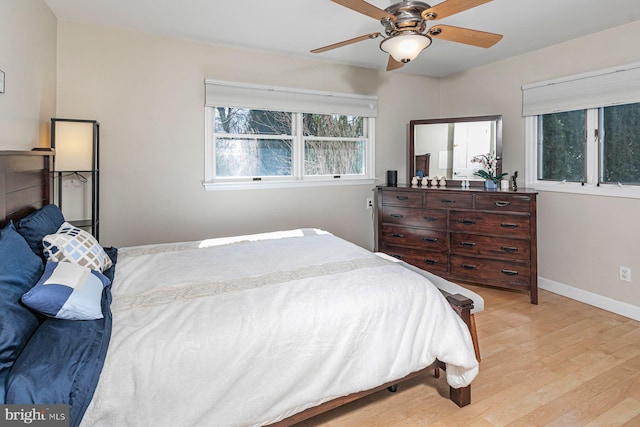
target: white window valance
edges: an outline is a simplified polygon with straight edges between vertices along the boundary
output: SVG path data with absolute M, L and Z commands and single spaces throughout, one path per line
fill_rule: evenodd
M 523 116 L 532 116 L 551 113 L 579 110 L 640 102 L 640 63 L 634 63 L 601 70 L 526 85 L 522 86 L 523 98 Z
M 228 82 L 206 79 L 205 84 L 205 106 L 220 106 L 295 112 L 306 113 L 355 115 L 365 117 L 377 117 L 377 97 L 371 96 L 316 91 Z

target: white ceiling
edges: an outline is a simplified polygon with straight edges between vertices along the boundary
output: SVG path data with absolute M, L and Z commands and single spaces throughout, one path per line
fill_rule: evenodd
M 378 48 L 381 39 L 368 40 L 320 54 L 309 53 L 312 49 L 373 32 L 384 30 L 382 25 L 374 19 L 353 11 L 328 0 L 244 0 L 240 1 L 204 0 L 44 0 L 59 19 L 231 46 L 385 70 L 388 56 Z M 415 60 L 396 72 L 402 72 L 439 77 L 628 23 L 640 19 L 640 0 L 493 0 L 493 1 L 439 21 L 439 23 L 503 34 L 504 38 L 492 48 L 483 49 L 437 39 Z M 397 1 L 383 0 L 369 0 L 372 4 L 382 9 Z M 594 52 L 594 62 L 597 62 L 598 52 Z M 428 3 L 432 5 L 440 4 L 441 0 Z

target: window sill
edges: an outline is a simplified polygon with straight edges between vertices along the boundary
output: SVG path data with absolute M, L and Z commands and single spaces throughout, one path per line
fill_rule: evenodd
M 224 191 L 247 190 L 277 189 L 290 188 L 326 187 L 352 185 L 364 185 L 371 186 L 375 185 L 376 180 L 373 178 L 364 178 L 355 179 L 342 178 L 330 181 L 324 180 L 311 180 L 299 181 L 295 180 L 283 181 L 232 182 L 204 182 L 203 185 L 206 191 Z
M 640 199 L 640 186 L 602 184 L 599 186 L 594 186 L 590 184 L 583 185 L 576 183 L 548 182 L 540 181 L 527 185 L 527 188 L 532 188 L 539 191 L 557 192 L 589 195 L 609 197 Z

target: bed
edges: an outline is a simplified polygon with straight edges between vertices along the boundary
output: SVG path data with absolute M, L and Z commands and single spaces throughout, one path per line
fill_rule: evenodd
M 438 367 L 445 368 L 452 400 L 461 407 L 470 403 L 470 385 L 479 368 L 468 328 L 471 300 L 455 295 L 447 299 L 423 276 L 319 229 L 298 229 L 279 232 L 167 244 L 104 249 L 93 275 L 104 283 L 98 302 L 100 319 L 76 320 L 42 315 L 11 300 L 12 307 L 28 320 L 22 343 L 13 345 L 11 355 L 0 360 L 0 380 L 5 382 L 4 403 L 69 403 L 71 425 L 95 426 L 132 425 L 289 425 Z M 19 243 L 16 234 L 24 237 L 34 271 L 22 278 L 22 289 L 13 293 L 14 297 L 37 288 L 51 268 L 60 269 L 70 262 L 50 262 L 54 253 L 45 245 L 49 260 L 44 259 L 34 231 L 24 224 L 47 223 L 49 233 L 64 220 L 49 202 L 48 161 L 50 153 L 0 153 L 1 250 L 13 257 L 17 250 L 6 251 L 7 241 Z M 62 225 L 52 236 L 58 239 Z M 0 280 L 8 274 L 0 268 Z

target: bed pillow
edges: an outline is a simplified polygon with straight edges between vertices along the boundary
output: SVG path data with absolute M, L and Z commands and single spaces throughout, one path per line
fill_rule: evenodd
M 107 270 L 113 263 L 95 238 L 89 233 L 64 221 L 56 233 L 47 235 L 43 239 L 44 252 L 48 261 L 59 262 L 71 262 L 101 272 Z
M 53 204 L 48 204 L 30 214 L 16 223 L 16 230 L 26 241 L 33 252 L 40 257 L 44 259 L 42 241 L 43 237 L 49 234 L 56 233 L 60 226 L 65 222 L 64 217 L 59 207 Z
M 104 287 L 110 285 L 110 280 L 100 273 L 74 263 L 64 262 L 48 262 L 44 273 L 36 285 L 22 296 L 22 302 L 27 306 L 38 312 L 50 317 L 71 320 L 93 320 L 102 318 L 101 300 Z
M 22 236 L 16 232 L 14 225 L 10 222 L 7 226 L 0 230 L 0 400 L 4 403 L 5 383 L 7 376 L 15 361 L 31 336 L 40 324 L 40 318 L 20 302 L 21 296 L 35 285 L 43 270 L 42 260 L 34 254 Z

